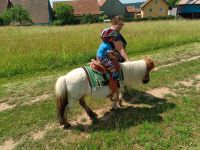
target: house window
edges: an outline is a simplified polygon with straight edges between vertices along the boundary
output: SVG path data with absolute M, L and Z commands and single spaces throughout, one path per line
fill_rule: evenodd
M 152 12 L 152 8 L 151 9 L 150 7 L 149 12 Z
M 160 9 L 160 12 L 164 11 L 163 10 L 162 6 Z

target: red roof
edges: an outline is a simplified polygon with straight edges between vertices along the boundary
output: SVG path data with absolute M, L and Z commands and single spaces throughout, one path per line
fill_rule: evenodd
M 130 6 L 126 6 L 126 10 L 128 13 L 132 13 L 136 12 L 136 9 L 134 7 Z
M 0 13 L 1 13 L 7 8 L 7 4 L 8 0 L 0 0 Z
M 178 4 L 178 5 L 191 4 L 200 4 L 200 0 L 180 0 Z
M 71 5 L 74 9 L 74 15 L 78 15 L 77 16 L 85 14 L 89 14 L 96 15 L 100 14 L 100 12 L 97 0 L 77 0 L 75 1 L 65 1 L 55 2 L 53 3 L 53 7 L 57 5 L 59 3 L 65 3 Z
M 98 1 L 99 7 L 102 7 L 107 0 L 100 0 Z

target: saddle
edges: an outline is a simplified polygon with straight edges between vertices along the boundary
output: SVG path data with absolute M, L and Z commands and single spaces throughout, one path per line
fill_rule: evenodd
M 103 74 L 107 73 L 109 71 L 108 68 L 107 68 L 102 65 L 101 66 L 101 62 L 97 60 L 93 59 L 91 59 L 90 66 L 90 68 L 94 70 L 95 71 L 99 72 Z
M 110 68 L 107 68 L 102 65 L 101 66 L 101 62 L 97 60 L 93 59 L 91 59 L 90 66 L 91 69 L 100 73 L 104 74 L 108 73 L 110 74 L 109 83 L 109 88 L 110 88 L 112 92 L 116 92 L 119 86 L 119 84 L 116 80 L 112 79 L 109 69 Z M 117 69 L 119 72 L 120 70 L 120 64 L 119 66 L 118 62 L 114 62 L 112 63 L 117 63 L 116 67 L 117 66 L 116 70 Z

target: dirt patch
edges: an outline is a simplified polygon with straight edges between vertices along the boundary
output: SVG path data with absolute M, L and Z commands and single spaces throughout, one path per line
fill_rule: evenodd
M 35 97 L 35 99 L 29 102 L 24 103 L 23 105 L 31 105 L 35 103 L 40 101 L 44 101 L 51 97 L 51 95 L 49 94 L 45 94 L 37 97 Z
M 0 150 L 11 150 L 19 143 L 17 142 L 16 142 L 11 139 L 8 140 L 3 143 L 3 145 L 0 145 Z
M 51 129 L 56 126 L 54 125 L 46 125 L 45 129 L 43 130 L 41 130 L 35 133 L 32 133 L 31 138 L 32 136 L 33 140 L 35 140 L 42 139 L 44 136 L 47 130 Z
M 149 97 L 149 93 L 151 97 L 151 95 L 152 95 L 159 98 L 164 98 L 164 96 L 168 94 L 175 95 L 177 95 L 175 93 L 168 88 L 167 87 L 163 87 L 161 88 L 157 88 L 150 90 L 145 93 L 148 93 L 144 96 Z
M 199 59 L 200 57 L 200 56 L 194 56 L 196 57 L 192 57 L 187 59 L 181 59 L 177 62 L 172 63 L 160 66 L 161 67 L 156 67 L 152 70 L 155 71 L 156 71 L 162 68 L 173 66 L 174 66 L 181 63 L 186 62 L 187 62 Z
M 23 103 L 22 105 L 31 105 L 35 103 L 40 101 L 44 101 L 51 97 L 53 95 L 49 94 L 46 94 L 36 97 L 31 101 Z M 0 112 L 8 109 L 14 108 L 16 105 L 10 105 L 6 103 L 0 103 Z M 13 98 L 8 99 L 11 100 L 15 98 Z
M 197 79 L 200 79 L 200 75 L 198 75 L 194 77 Z
M 176 83 L 176 85 L 180 85 L 180 84 L 185 86 L 188 87 L 196 87 L 198 90 L 200 87 L 200 80 L 199 82 L 200 78 L 200 75 L 195 76 L 193 79 L 190 79 L 186 81 L 180 81 Z M 196 79 L 199 81 L 194 80 Z
M 170 94 L 175 95 L 177 94 L 171 90 L 170 89 L 166 87 L 161 87 L 163 88 L 157 88 L 147 91 L 144 96 L 148 98 L 149 99 L 155 99 L 155 97 L 160 98 L 162 99 L 166 94 Z M 79 124 L 85 125 L 87 126 L 82 126 L 84 127 L 84 131 L 85 131 L 89 130 L 86 128 L 88 127 L 87 125 L 91 125 L 92 123 L 92 122 L 88 116 L 87 113 L 83 113 L 83 114 L 78 116 L 75 120 L 71 120 L 70 123 L 74 126 L 78 125 Z M 136 98 L 135 96 L 129 100 L 127 102 L 123 101 L 123 106 L 126 107 L 152 107 L 146 104 L 141 103 L 141 104 L 134 103 L 135 101 L 139 101 L 143 98 L 140 97 L 142 96 L 136 95 Z M 100 109 L 94 110 L 94 112 L 98 114 L 98 118 L 100 118 L 104 116 L 111 108 L 111 104 L 109 104 Z M 112 116 L 112 111 L 108 116 L 104 118 L 106 120 L 111 114 Z
M 193 85 L 193 80 L 188 80 L 190 81 L 182 81 L 175 83 L 177 84 L 181 84 L 187 87 L 189 87 Z
M 16 106 L 14 105 L 10 105 L 6 103 L 0 103 L 0 112 L 5 110 L 10 109 Z
M 35 99 L 30 102 L 30 103 L 34 103 L 39 101 L 48 99 L 50 96 L 49 94 L 45 94 L 40 96 L 39 96 L 35 98 Z
M 83 113 L 83 114 L 77 117 L 76 120 L 75 120 L 69 122 L 73 125 L 83 124 L 84 125 L 91 125 L 92 124 L 92 120 L 90 120 L 89 115 L 88 117 L 87 113 Z M 111 108 L 108 106 L 104 106 L 104 108 L 95 110 L 93 111 L 98 114 L 98 118 L 103 116 L 105 112 L 109 111 Z

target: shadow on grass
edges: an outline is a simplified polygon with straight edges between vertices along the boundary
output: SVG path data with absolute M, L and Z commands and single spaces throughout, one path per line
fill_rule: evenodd
M 93 121 L 92 125 L 87 125 L 79 124 L 75 126 L 72 127 L 72 129 L 88 132 L 106 130 L 123 129 L 138 125 L 138 124 L 142 124 L 144 122 L 162 122 L 163 120 L 162 116 L 160 116 L 160 114 L 170 109 L 172 109 L 176 107 L 176 105 L 172 103 L 168 103 L 166 99 L 162 99 L 154 96 L 150 94 L 136 90 L 133 90 L 125 99 L 126 103 L 132 104 L 134 104 L 130 106 L 126 106 L 115 111 L 111 111 L 106 112 L 103 116 L 99 118 L 95 121 Z

